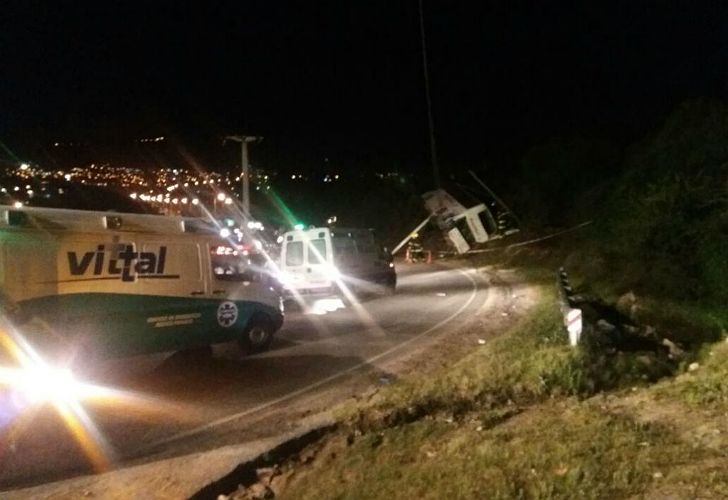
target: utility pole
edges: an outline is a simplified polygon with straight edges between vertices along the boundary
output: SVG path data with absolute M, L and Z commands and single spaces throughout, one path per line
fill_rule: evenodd
M 430 91 L 429 73 L 425 31 L 423 1 L 419 0 L 419 15 L 423 65 L 426 100 L 429 131 L 429 135 L 430 149 L 433 173 L 434 187 L 438 190 L 441 185 L 434 130 L 434 124 Z
M 263 140 L 263 137 L 257 136 L 235 135 L 233 136 L 226 136 L 225 141 L 231 140 L 229 141 L 239 142 L 241 145 L 241 161 L 242 165 L 241 182 L 241 190 L 242 210 L 245 217 L 250 217 L 250 195 L 249 191 L 250 179 L 248 145 L 250 143 L 259 142 Z

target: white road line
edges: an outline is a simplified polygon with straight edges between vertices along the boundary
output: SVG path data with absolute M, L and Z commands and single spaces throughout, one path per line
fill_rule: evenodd
M 461 313 L 473 303 L 478 291 L 478 284 L 470 275 L 470 273 L 457 268 L 456 270 L 471 282 L 472 288 L 470 297 L 457 311 L 423 332 L 400 343 L 388 350 L 367 359 L 358 364 L 338 372 L 318 381 L 244 411 L 218 419 L 198 427 L 178 433 L 170 437 L 160 440 L 149 445 L 144 449 L 150 449 L 198 434 L 238 419 L 258 412 L 294 398 L 314 389 L 324 385 L 355 371 L 378 360 L 427 335 L 443 326 Z

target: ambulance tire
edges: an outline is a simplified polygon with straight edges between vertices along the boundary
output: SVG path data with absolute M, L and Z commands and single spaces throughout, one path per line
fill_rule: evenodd
M 255 314 L 249 321 L 239 342 L 242 350 L 248 354 L 253 354 L 265 351 L 270 347 L 275 329 L 274 323 L 270 318 L 263 314 Z

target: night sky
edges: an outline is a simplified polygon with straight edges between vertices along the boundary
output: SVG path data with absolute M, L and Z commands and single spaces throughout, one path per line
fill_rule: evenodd
M 277 169 L 316 168 L 327 158 L 336 165 L 381 169 L 385 165 L 417 172 L 429 162 L 417 0 L 298 1 L 267 1 L 205 2 L 192 7 L 179 2 L 1 2 L 0 15 L 0 140 L 19 155 L 41 163 L 53 159 L 55 141 L 81 141 L 98 154 L 122 150 L 139 137 L 164 135 L 211 167 L 237 161 L 237 149 L 220 145 L 222 135 L 243 131 L 267 137 L 256 149 L 254 161 Z M 728 83 L 728 5 L 724 2 L 611 1 L 607 2 L 479 2 L 424 0 L 436 132 L 443 170 L 472 167 L 490 159 L 521 154 L 529 145 L 557 136 L 580 134 L 627 142 L 638 138 L 683 99 L 698 96 L 725 97 Z

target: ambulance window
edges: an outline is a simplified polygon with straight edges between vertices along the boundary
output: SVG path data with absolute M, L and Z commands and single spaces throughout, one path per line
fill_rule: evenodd
M 324 239 L 315 239 L 310 241 L 309 254 L 309 262 L 325 263 L 327 259 L 326 240 Z
M 286 243 L 286 266 L 298 266 L 303 264 L 303 243 L 300 241 Z

